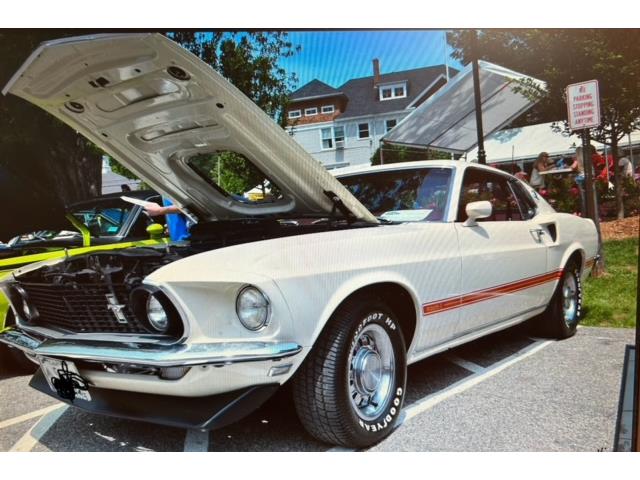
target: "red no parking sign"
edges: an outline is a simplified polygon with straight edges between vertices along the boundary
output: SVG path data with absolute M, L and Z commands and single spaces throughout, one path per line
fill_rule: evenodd
M 568 115 L 569 124 L 571 130 L 580 130 L 600 126 L 600 107 L 598 81 L 596 80 L 587 81 L 566 86 L 566 92 Z

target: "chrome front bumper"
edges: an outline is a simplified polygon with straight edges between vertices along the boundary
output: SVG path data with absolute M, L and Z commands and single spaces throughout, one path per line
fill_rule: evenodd
M 168 345 L 150 345 L 134 343 L 98 342 L 75 342 L 67 340 L 49 339 L 41 340 L 17 330 L 8 330 L 0 334 L 0 342 L 24 351 L 28 354 L 56 358 L 128 365 L 167 367 L 206 365 L 225 365 L 243 362 L 252 362 L 281 359 L 295 355 L 302 350 L 301 346 L 291 342 L 242 342 Z

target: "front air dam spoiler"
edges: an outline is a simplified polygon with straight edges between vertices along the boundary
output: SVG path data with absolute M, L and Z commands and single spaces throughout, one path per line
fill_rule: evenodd
M 30 386 L 65 403 L 93 413 L 181 428 L 210 430 L 224 427 L 241 419 L 254 411 L 270 398 L 281 385 L 271 384 L 254 386 L 221 394 L 203 397 L 183 397 L 153 394 L 88 387 L 92 400 L 88 401 L 76 398 L 72 401 L 62 398 L 50 388 L 40 368 L 30 381 Z

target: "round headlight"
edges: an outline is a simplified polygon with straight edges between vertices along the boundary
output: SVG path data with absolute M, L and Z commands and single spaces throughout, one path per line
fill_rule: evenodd
M 149 295 L 147 301 L 146 309 L 147 311 L 147 317 L 150 325 L 159 332 L 163 333 L 167 331 L 169 324 L 169 319 L 168 315 L 160 301 L 153 295 Z
M 269 317 L 269 302 L 266 296 L 256 287 L 249 286 L 242 289 L 239 293 L 236 302 L 236 310 L 238 318 L 244 327 L 250 330 L 255 331 L 261 329 L 267 324 Z

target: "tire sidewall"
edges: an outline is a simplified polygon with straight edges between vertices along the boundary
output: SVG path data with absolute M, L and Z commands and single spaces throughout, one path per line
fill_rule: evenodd
M 349 421 L 355 431 L 356 436 L 363 439 L 363 445 L 367 445 L 385 437 L 392 431 L 400 416 L 406 394 L 406 350 L 401 328 L 393 313 L 382 305 L 370 305 L 360 311 L 349 333 L 345 352 L 343 376 L 343 389 L 342 393 L 347 409 Z M 354 348 L 359 335 L 370 324 L 381 326 L 389 336 L 394 351 L 395 371 L 391 400 L 379 416 L 372 420 L 365 420 L 358 415 L 349 397 L 349 357 Z
M 577 326 L 582 317 L 583 301 L 583 295 L 582 282 L 579 269 L 576 265 L 572 263 L 565 268 L 558 289 L 556 301 L 556 316 L 559 328 L 562 332 L 562 336 L 567 337 L 572 335 L 576 332 Z M 563 300 L 562 292 L 565 281 L 569 275 L 573 275 L 576 283 L 577 293 L 576 317 L 574 321 L 571 325 L 567 325 L 564 319 Z

